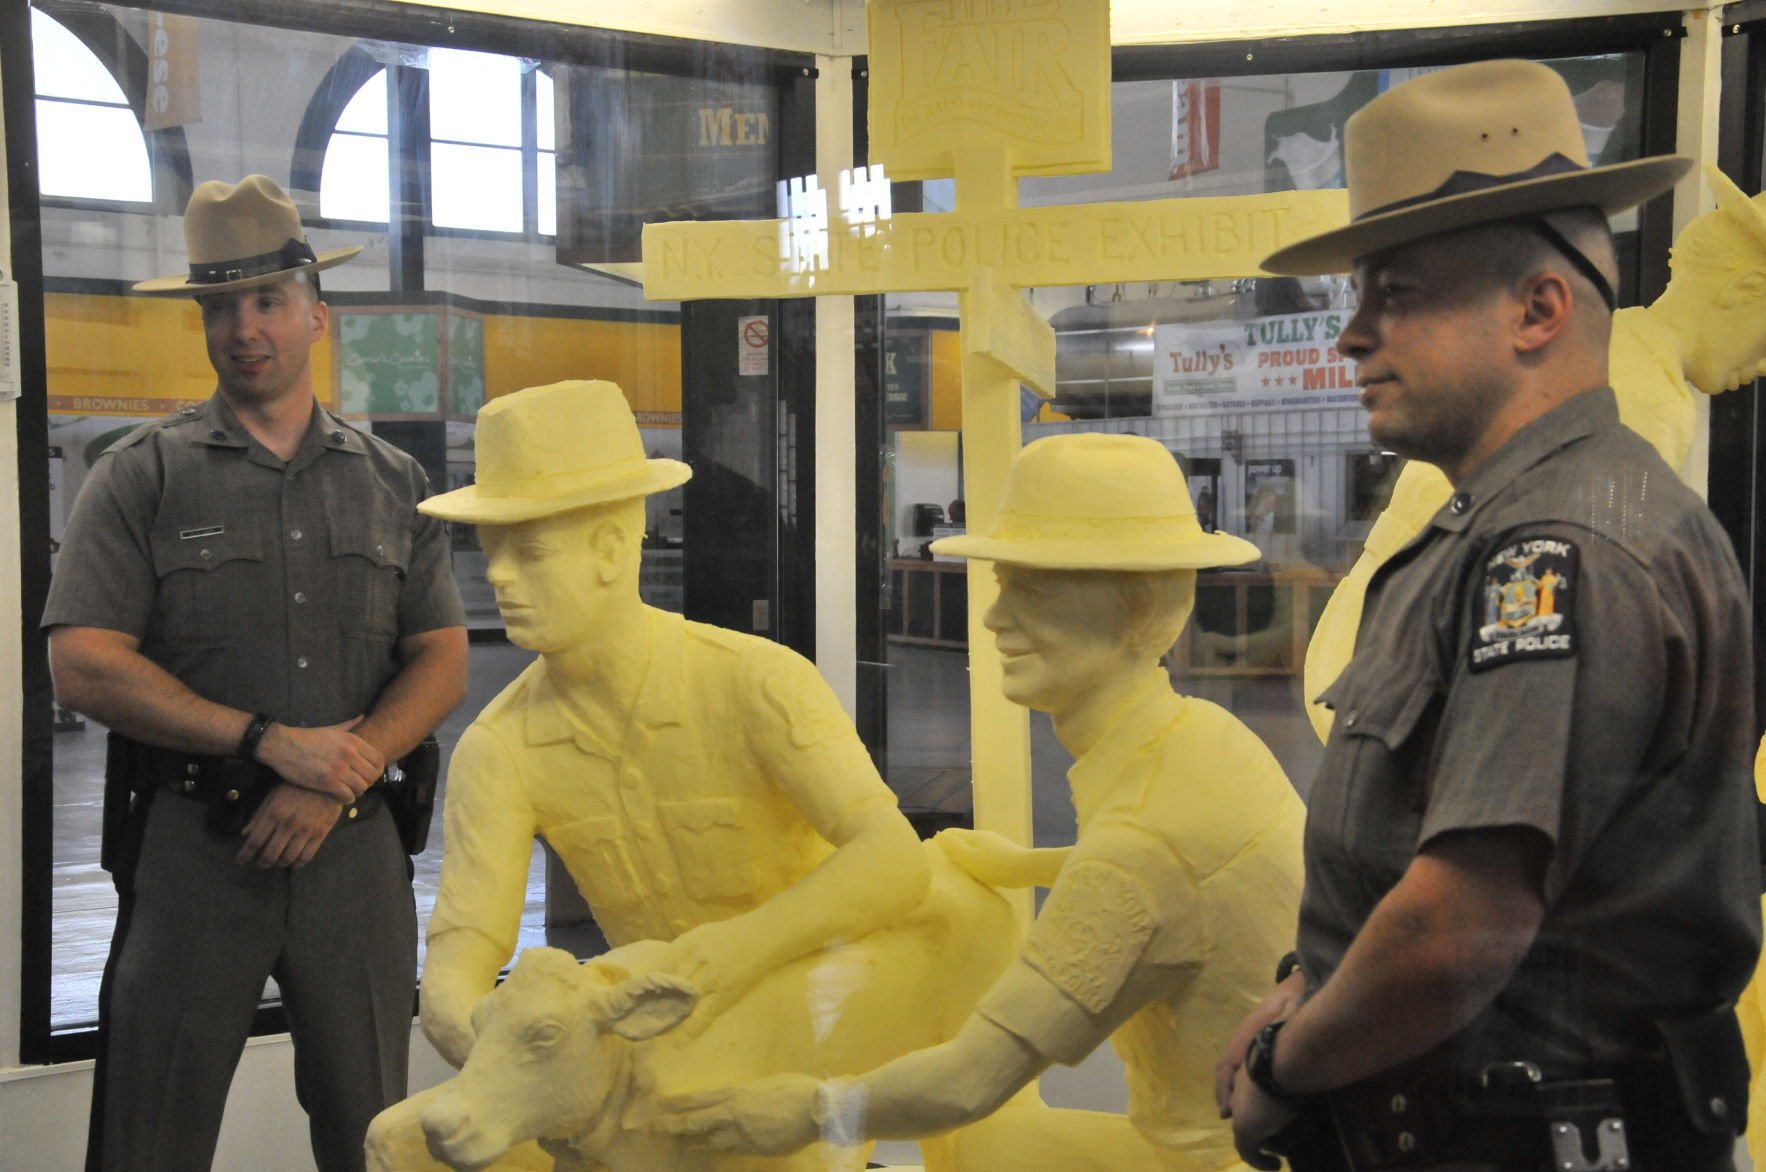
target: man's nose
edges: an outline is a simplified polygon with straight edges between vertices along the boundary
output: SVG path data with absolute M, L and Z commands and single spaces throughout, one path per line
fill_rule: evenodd
M 1376 344 L 1376 340 L 1364 310 L 1358 309 L 1344 326 L 1336 342 L 1339 353 L 1348 358 L 1359 361 L 1372 352 Z

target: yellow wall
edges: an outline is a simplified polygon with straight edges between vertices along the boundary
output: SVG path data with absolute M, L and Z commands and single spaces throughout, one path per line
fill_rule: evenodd
M 215 377 L 207 361 L 198 312 L 193 299 L 53 292 L 45 297 L 51 414 L 157 417 L 210 396 Z M 567 378 L 600 378 L 619 383 L 645 426 L 678 426 L 681 403 L 679 328 L 674 324 L 499 315 L 484 316 L 484 371 L 487 397 Z M 333 336 L 329 335 L 314 348 L 311 360 L 315 392 L 326 405 L 334 405 Z
M 641 425 L 679 425 L 682 395 L 679 327 L 669 324 L 515 316 L 488 316 L 484 319 L 485 381 L 487 399 L 528 387 L 568 379 L 605 379 L 622 387 Z
M 45 296 L 45 332 L 48 357 L 49 405 L 50 414 L 158 416 L 210 397 L 215 376 L 207 361 L 198 311 L 193 299 L 68 293 L 50 293 Z M 314 391 L 327 405 L 333 402 L 331 339 L 328 335 L 312 351 Z

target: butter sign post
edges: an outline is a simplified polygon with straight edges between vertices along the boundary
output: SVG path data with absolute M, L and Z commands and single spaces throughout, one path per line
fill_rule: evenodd
M 1023 288 L 1138 281 L 1195 280 L 1255 275 L 1260 257 L 1290 242 L 1347 222 L 1346 196 L 1334 191 L 1019 208 L 1018 179 L 1110 170 L 1109 7 L 1099 0 L 872 0 L 869 9 L 871 167 L 839 185 L 841 214 L 829 216 L 826 191 L 812 175 L 781 192 L 782 220 L 649 224 L 643 230 L 644 289 L 652 300 L 860 295 L 917 290 L 956 291 L 961 323 L 965 497 L 970 527 L 984 529 L 995 513 L 1008 464 L 1021 445 L 1019 384 L 1053 397 L 1054 332 L 1018 291 Z M 980 619 L 997 594 L 991 564 L 972 560 L 968 566 L 973 780 L 976 825 L 1028 844 L 1031 832 L 1028 714 L 1003 698 L 999 657 Z M 895 180 L 955 178 L 956 206 L 953 212 L 887 215 L 884 172 Z

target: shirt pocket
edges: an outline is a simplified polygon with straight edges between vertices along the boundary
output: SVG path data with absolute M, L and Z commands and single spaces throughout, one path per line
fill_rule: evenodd
M 1399 667 L 1386 662 L 1347 673 L 1322 698 L 1336 710 L 1336 720 L 1314 790 L 1313 816 L 1334 838 L 1335 853 L 1343 855 L 1372 890 L 1382 893 L 1403 873 L 1414 856 L 1428 793 L 1428 772 L 1435 724 L 1440 710 L 1439 682 L 1418 667 Z
M 692 898 L 724 902 L 741 900 L 753 895 L 761 884 L 751 845 L 754 818 L 744 816 L 747 804 L 733 797 L 658 803 L 658 815 L 676 859 L 684 888 Z
M 262 573 L 264 558 L 262 533 L 255 525 L 205 533 L 206 526 L 162 526 L 151 531 L 149 537 L 158 588 L 156 611 L 164 643 L 180 646 L 228 645 L 261 625 L 252 610 L 274 594 L 266 594 Z
M 398 609 L 411 557 L 410 517 L 394 517 L 389 510 L 373 508 L 353 509 L 337 503 L 328 508 L 331 563 L 341 631 L 349 637 L 394 641 L 400 633 Z
M 647 888 L 641 881 L 631 852 L 623 839 L 619 819 L 600 815 L 544 830 L 543 836 L 564 863 L 586 901 L 592 909 L 611 911 L 630 907 L 641 900 Z

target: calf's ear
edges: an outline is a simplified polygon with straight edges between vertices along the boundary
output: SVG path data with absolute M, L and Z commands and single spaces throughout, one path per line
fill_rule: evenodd
M 698 990 L 690 983 L 662 973 L 652 973 L 629 979 L 606 991 L 602 996 L 601 1010 L 607 1030 L 629 1040 L 642 1041 L 666 1032 L 679 1024 L 692 1012 L 699 998 Z

